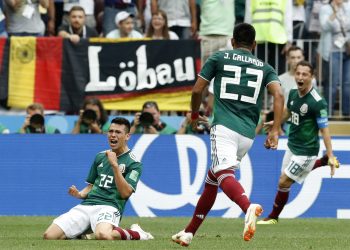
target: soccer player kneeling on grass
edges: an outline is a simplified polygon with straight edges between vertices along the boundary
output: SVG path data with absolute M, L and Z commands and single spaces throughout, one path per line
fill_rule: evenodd
M 80 191 L 73 185 L 69 188 L 69 194 L 80 199 L 84 199 L 82 203 L 74 207 L 69 211 L 55 219 L 43 235 L 44 239 L 50 239 L 54 240 L 63 239 L 72 239 L 78 237 L 91 227 L 96 239 L 101 240 L 148 240 L 153 239 L 152 235 L 142 230 L 138 224 L 131 225 L 130 229 L 124 229 L 118 226 L 126 203 L 128 199 L 135 190 L 142 171 L 142 163 L 138 161 L 128 147 L 127 142 L 130 137 L 130 125 L 129 121 L 123 118 L 115 118 L 111 122 L 108 132 L 108 140 L 110 149 L 97 154 L 91 168 L 88 176 L 86 180 L 88 184 L 85 188 Z
M 295 79 L 297 84 L 297 89 L 292 89 L 289 94 L 287 106 L 284 112 L 284 121 L 290 118 L 291 123 L 288 141 L 288 148 L 284 156 L 282 166 L 282 172 L 279 180 L 278 189 L 275 199 L 272 211 L 265 219 L 257 222 L 257 224 L 276 224 L 279 216 L 288 200 L 290 188 L 294 182 L 301 184 L 310 172 L 315 169 L 324 165 L 329 165 L 331 168 L 331 176 L 334 176 L 335 168 L 339 168 L 339 163 L 333 154 L 331 140 L 328 125 L 327 103 L 312 86 L 313 72 L 313 67 L 309 62 L 303 61 L 297 64 L 295 75 Z M 319 139 L 318 134 L 320 130 L 326 149 L 326 155 L 320 159 L 316 160 L 319 150 Z M 274 121 L 266 123 L 267 131 Z

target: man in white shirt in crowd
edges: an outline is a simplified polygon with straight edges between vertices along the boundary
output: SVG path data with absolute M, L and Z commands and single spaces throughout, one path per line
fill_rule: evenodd
M 125 11 L 121 11 L 116 15 L 115 20 L 116 25 L 118 29 L 113 30 L 106 35 L 106 38 L 136 38 L 140 39 L 143 38 L 143 35 L 134 29 L 134 15 Z

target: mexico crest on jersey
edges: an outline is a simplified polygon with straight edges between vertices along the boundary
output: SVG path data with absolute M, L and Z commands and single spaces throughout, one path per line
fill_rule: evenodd
M 300 112 L 303 117 L 307 112 L 308 110 L 308 106 L 305 102 L 300 108 Z
M 119 164 L 119 168 L 122 174 L 123 173 L 125 172 L 125 167 L 126 169 L 125 164 Z

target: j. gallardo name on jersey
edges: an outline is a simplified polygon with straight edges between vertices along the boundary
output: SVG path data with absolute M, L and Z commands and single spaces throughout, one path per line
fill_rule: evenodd
M 241 55 L 234 53 L 231 56 L 229 52 L 225 52 L 224 58 L 227 59 L 232 59 L 232 60 L 244 62 L 253 64 L 259 67 L 263 67 L 263 62 L 255 58 L 250 57 L 245 55 Z

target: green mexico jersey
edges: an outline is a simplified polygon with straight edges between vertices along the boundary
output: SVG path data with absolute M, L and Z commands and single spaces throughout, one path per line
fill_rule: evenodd
M 221 51 L 217 52 L 208 58 L 201 71 L 199 76 L 208 81 L 214 79 L 214 96 L 213 125 L 220 124 L 242 135 L 253 139 L 255 136 L 255 129 L 259 120 L 260 112 L 262 105 L 264 89 L 270 82 L 279 82 L 278 76 L 272 67 L 258 59 L 248 51 L 244 49 L 232 49 L 234 50 Z
M 320 145 L 319 144 L 319 138 L 318 134 L 319 130 L 319 124 L 323 124 L 321 125 L 326 128 L 328 120 L 327 103 L 313 87 L 307 94 L 302 97 L 300 97 L 297 89 L 292 89 L 289 94 L 287 105 L 288 110 L 291 114 L 290 119 L 290 123 L 291 123 L 288 140 L 288 146 L 292 153 L 296 155 L 313 156 L 318 154 Z
M 124 209 L 127 199 L 121 198 L 120 194 L 116 186 L 115 181 L 113 170 L 110 164 L 106 155 L 105 151 L 101 151 L 103 152 L 98 153 L 92 165 L 88 176 L 86 180 L 88 183 L 93 184 L 93 189 L 89 192 L 87 198 L 80 204 L 87 205 L 109 205 L 114 207 L 118 209 L 121 215 L 123 213 Z M 142 172 L 142 163 L 138 161 L 131 151 L 131 150 L 119 156 L 118 157 L 118 164 L 125 179 L 129 184 L 132 188 L 135 191 Z

